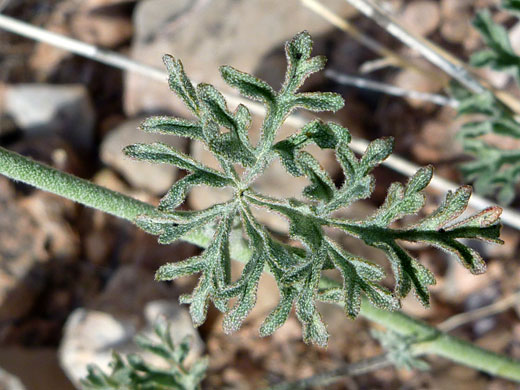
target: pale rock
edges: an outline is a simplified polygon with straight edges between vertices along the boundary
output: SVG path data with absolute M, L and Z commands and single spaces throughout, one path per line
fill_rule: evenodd
M 126 264 L 119 267 L 111 277 L 102 293 L 97 298 L 95 304 L 96 309 L 115 315 L 121 315 L 135 317 L 136 313 L 140 315 L 147 303 L 151 301 L 167 299 L 172 301 L 176 299 L 175 291 L 164 283 L 159 283 L 155 281 L 153 272 L 143 267 L 132 264 Z M 139 285 L 139 289 L 134 287 Z
M 459 44 L 464 42 L 467 38 L 472 28 L 470 21 L 471 19 L 468 13 L 456 18 L 449 18 L 443 19 L 440 31 L 444 39 L 451 43 Z
M 139 188 L 148 190 L 155 194 L 163 194 L 169 189 L 177 177 L 178 169 L 172 165 L 164 164 L 154 164 L 149 162 L 134 160 L 126 156 L 122 150 L 126 146 L 137 143 L 145 143 L 162 142 L 170 145 L 183 152 L 186 146 L 186 139 L 170 135 L 152 134 L 139 130 L 138 127 L 144 118 L 127 120 L 108 133 L 103 140 L 101 147 L 101 160 L 107 165 L 120 172 L 131 185 Z
M 281 45 L 297 33 L 306 29 L 316 36 L 331 30 L 330 24 L 300 4 L 298 0 L 279 1 L 275 0 L 254 0 L 186 1 L 148 0 L 139 3 L 134 12 L 134 21 L 135 33 L 131 54 L 133 58 L 164 70 L 161 59 L 164 54 L 168 53 L 182 60 L 188 75 L 198 82 L 211 82 L 220 90 L 224 85 L 217 68 L 225 63 L 245 72 L 254 72 L 267 54 L 273 49 Z M 124 106 L 128 116 L 148 111 L 163 111 L 167 110 L 180 111 L 182 105 L 168 89 L 166 82 L 152 82 L 146 77 L 130 72 L 125 75 L 125 85 Z M 336 2 L 329 4 L 339 17 L 343 17 L 352 13 L 352 8 L 345 2 Z M 276 9 L 276 18 L 273 18 L 272 9 Z M 286 64 L 280 64 L 284 69 Z
M 513 51 L 519 55 L 520 55 L 520 22 L 517 22 L 509 31 L 509 37 Z
M 35 49 L 28 59 L 28 64 L 35 72 L 39 79 L 45 79 L 54 72 L 61 62 L 68 59 L 72 56 L 71 52 L 56 47 L 46 43 L 36 43 Z M 52 8 L 51 13 L 42 27 L 47 31 L 58 34 L 68 36 L 70 33 L 65 15 L 69 15 L 74 13 L 77 6 L 74 2 L 57 2 Z
M 0 389 L 3 390 L 26 390 L 26 388 L 18 378 L 4 370 L 5 369 L 0 368 Z
M 149 303 L 145 309 L 146 327 L 138 329 L 136 322 L 124 317 L 115 316 L 110 313 L 82 308 L 76 309 L 69 317 L 64 328 L 64 335 L 59 350 L 59 358 L 61 366 L 70 380 L 80 389 L 79 381 L 87 375 L 87 365 L 95 364 L 105 371 L 109 370 L 108 365 L 112 357 L 112 350 L 124 354 L 137 353 L 145 359 L 148 363 L 164 367 L 166 362 L 148 352 L 144 352 L 135 345 L 133 338 L 139 333 L 153 338 L 153 324 L 159 316 L 170 322 L 170 330 L 176 344 L 180 342 L 184 336 L 189 336 L 192 341 L 188 363 L 203 353 L 204 345 L 197 332 L 193 327 L 190 317 L 186 309 L 173 302 L 158 301 Z
M 402 69 L 394 76 L 393 84 L 396 86 L 406 90 L 414 90 L 419 92 L 432 93 L 438 92 L 443 87 L 442 80 L 428 75 L 421 74 L 411 69 Z M 430 103 L 415 99 L 406 98 L 407 102 L 413 107 L 420 107 L 433 103 Z
M 418 1 L 410 2 L 404 10 L 400 18 L 404 27 L 413 33 L 422 36 L 426 36 L 432 33 L 438 28 L 440 21 L 440 11 L 438 2 L 427 0 L 420 0 Z
M 473 4 L 473 0 L 441 0 L 440 5 L 441 13 L 443 18 L 454 19 L 461 18 L 461 15 L 464 15 L 466 12 L 471 11 L 471 7 Z
M 5 95 L 5 103 L 6 111 L 13 119 L 18 127 L 29 135 L 58 134 L 77 148 L 81 150 L 89 149 L 93 145 L 94 137 L 94 131 L 95 115 L 87 89 L 82 85 L 19 84 L 9 86 Z

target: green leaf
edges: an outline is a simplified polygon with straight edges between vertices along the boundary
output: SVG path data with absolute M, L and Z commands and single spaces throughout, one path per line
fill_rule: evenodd
M 159 281 L 169 281 L 184 276 L 186 276 L 203 271 L 206 263 L 206 258 L 199 256 L 195 256 L 179 262 L 173 263 L 168 263 L 162 266 L 157 270 L 155 275 L 155 279 Z
M 436 282 L 433 274 L 416 260 L 409 255 L 409 253 L 400 247 L 394 242 L 383 242 L 376 245 L 386 252 L 391 262 L 396 282 L 395 292 L 399 297 L 403 297 L 407 296 L 411 288 L 414 287 L 414 294 L 424 307 L 429 307 L 429 303 L 430 297 L 428 289 L 428 285 L 434 285 Z
M 89 365 L 87 369 L 88 373 L 86 377 L 80 380 L 81 388 L 87 390 L 110 390 L 133 389 L 138 390 L 153 389 L 176 390 L 200 390 L 200 385 L 205 376 L 208 365 L 208 358 L 197 359 L 189 368 L 184 362 L 190 348 L 189 340 L 185 338 L 177 346 L 172 340 L 170 330 L 170 323 L 159 321 L 153 326 L 159 340 L 157 342 L 142 335 L 136 337 L 135 342 L 139 348 L 151 354 L 155 360 L 163 361 L 162 368 L 153 366 L 137 354 L 129 354 L 125 358 L 114 352 L 110 363 L 111 371 L 108 375 L 95 365 Z
M 330 92 L 310 92 L 306 93 L 298 93 L 286 103 L 292 108 L 303 108 L 315 112 L 330 111 L 335 112 L 342 108 L 345 104 L 343 98 L 338 94 Z
M 318 291 L 318 284 L 321 277 L 321 270 L 327 254 L 325 245 L 322 245 L 319 249 L 312 254 L 310 261 L 312 266 L 301 290 L 295 302 L 296 314 L 303 327 L 303 340 L 307 343 L 311 342 L 321 346 L 326 346 L 328 341 L 329 335 L 318 311 L 315 305 L 316 298 Z
M 485 264 L 478 254 L 464 243 L 465 238 L 499 243 L 499 208 L 491 208 L 461 221 L 456 221 L 467 205 L 470 190 L 465 187 L 447 195 L 445 202 L 431 215 L 408 227 L 392 228 L 391 224 L 405 216 L 417 213 L 424 205 L 423 190 L 432 178 L 432 167 L 420 169 L 405 185 L 396 182 L 390 186 L 384 204 L 370 217 L 360 220 L 336 219 L 330 216 L 337 209 L 369 197 L 374 189 L 375 181 L 371 172 L 390 155 L 393 145 L 392 137 L 372 141 L 359 159 L 348 146 L 351 139 L 349 131 L 338 124 L 316 120 L 302 127 L 298 133 L 275 143 L 277 133 L 288 115 L 298 107 L 314 111 L 335 111 L 343 106 L 344 100 L 335 93 L 297 92 L 305 79 L 326 65 L 323 57 L 311 57 L 312 41 L 308 32 L 301 32 L 285 45 L 288 64 L 285 81 L 277 93 L 265 82 L 228 66 L 220 67 L 223 79 L 242 94 L 265 104 L 266 112 L 258 145 L 252 146 L 249 139 L 251 114 L 243 104 L 229 111 L 225 97 L 210 84 L 199 84 L 196 89 L 185 74 L 181 63 L 169 56 L 165 57 L 171 87 L 195 114 L 195 121 L 163 116 L 149 118 L 141 126 L 143 130 L 188 137 L 202 142 L 220 165 L 221 171 L 212 169 L 165 144 L 131 145 L 124 150 L 129 156 L 147 161 L 174 164 L 188 173 L 176 182 L 161 200 L 156 213 L 137 217 L 136 224 L 148 232 L 159 236 L 159 243 L 169 243 L 181 238 L 208 237 L 206 249 L 199 255 L 183 261 L 163 265 L 156 273 L 157 280 L 169 280 L 193 274 L 200 274 L 197 286 L 190 295 L 183 295 L 180 302 L 189 304 L 193 322 L 197 327 L 205 321 L 210 302 L 224 314 L 223 328 L 227 334 L 240 328 L 256 304 L 259 280 L 264 269 L 268 269 L 274 277 L 281 296 L 278 304 L 264 321 L 260 329 L 261 336 L 270 335 L 286 322 L 294 304 L 296 316 L 302 325 L 304 341 L 326 346 L 329 335 L 316 306 L 317 300 L 343 304 L 347 315 L 353 318 L 358 315 L 363 294 L 378 308 L 393 310 L 400 308 L 400 299 L 412 291 L 425 306 L 429 304 L 429 285 L 436 283 L 433 275 L 399 244 L 403 241 L 427 243 L 453 253 L 473 273 L 483 272 Z M 460 112 L 488 115 L 489 121 L 472 120 L 459 134 L 465 151 L 482 159 L 465 164 L 464 168 L 479 190 L 498 191 L 500 199 L 511 201 L 515 193 L 514 183 L 520 176 L 520 154 L 515 151 L 504 151 L 486 144 L 480 137 L 489 133 L 520 138 L 520 128 L 512 112 L 489 93 L 477 95 L 455 88 L 457 98 L 461 99 Z M 207 361 L 201 361 L 190 370 L 183 369 L 173 374 L 149 367 L 141 358 L 130 356 L 127 363 L 118 360 L 118 375 L 130 384 L 132 380 L 146 378 L 146 389 L 180 384 L 184 388 L 196 388 L 207 367 Z M 302 192 L 309 204 L 293 198 L 278 199 L 254 192 L 251 186 L 277 156 L 290 175 L 306 177 L 310 183 Z M 345 251 L 324 234 L 323 226 L 339 229 L 370 246 L 383 250 L 391 264 L 395 281 L 394 294 L 379 284 L 384 275 L 380 266 Z M 230 201 L 200 211 L 178 210 L 195 184 L 231 188 Z M 481 26 L 495 49 L 477 56 L 478 63 L 511 68 L 514 56 L 503 41 L 503 31 L 494 27 L 484 14 Z M 344 181 L 338 189 L 334 180 L 320 165 L 318 160 L 305 149 L 310 144 L 334 151 L 344 173 Z M 140 344 L 157 355 L 182 364 L 189 348 L 186 342 L 174 349 L 165 331 L 159 330 L 161 346 L 145 340 Z M 256 220 L 252 207 L 279 214 L 289 221 L 289 237 L 273 232 Z M 251 255 L 237 281 L 231 279 L 231 255 L 236 249 Z M 323 270 L 339 272 L 344 280 L 341 288 L 322 275 Z M 95 379 L 107 384 L 114 378 L 96 374 Z M 243 240 L 248 240 L 247 248 L 234 246 Z M 303 245 L 288 245 L 296 239 Z
M 333 198 L 336 188 L 332 180 L 328 174 L 320 165 L 317 160 L 308 153 L 304 152 L 300 152 L 298 156 L 299 163 L 306 176 L 308 177 L 312 184 L 304 189 L 303 194 L 308 198 L 314 200 L 320 200 L 325 202 L 329 202 Z
M 220 71 L 222 78 L 231 86 L 237 88 L 242 95 L 249 98 L 268 104 L 273 104 L 276 97 L 275 91 L 265 82 L 251 75 L 237 70 L 230 66 L 221 66 Z
M 366 220 L 363 224 L 385 227 L 391 223 L 407 215 L 411 215 L 417 212 L 424 206 L 425 198 L 421 192 L 431 180 L 433 173 L 433 168 L 430 166 L 419 169 L 413 177 L 409 180 L 408 184 L 404 187 L 399 183 L 392 183 L 389 189 L 384 203 L 375 214 Z
M 240 104 L 234 114 L 227 109 L 227 104 L 222 94 L 215 89 L 212 85 L 206 84 L 199 84 L 197 88 L 198 95 L 204 107 L 204 115 L 212 121 L 221 126 L 223 126 L 230 130 L 228 133 L 221 134 L 220 132 L 214 133 L 212 137 L 207 139 L 211 150 L 229 159 L 233 162 L 240 163 L 244 166 L 251 166 L 255 163 L 256 159 L 248 138 L 248 132 L 251 122 L 251 117 L 248 109 Z
M 272 334 L 287 321 L 292 308 L 293 302 L 296 296 L 297 292 L 296 288 L 291 287 L 287 287 L 280 290 L 281 296 L 280 302 L 276 307 L 267 317 L 263 322 L 260 328 L 260 336 L 263 337 L 268 336 Z
M 378 307 L 387 310 L 395 310 L 400 308 L 399 301 L 388 290 L 374 282 L 381 280 L 384 276 L 383 270 L 375 264 L 354 256 L 344 251 L 327 239 L 329 248 L 328 252 L 334 264 L 340 271 L 344 280 L 343 285 L 343 300 L 346 313 L 350 318 L 355 318 L 359 313 L 361 305 L 361 293 L 364 292 L 371 302 Z
M 199 140 L 203 140 L 203 136 L 202 127 L 200 123 L 180 118 L 164 116 L 154 116 L 156 117 L 151 117 L 142 122 L 139 128 L 144 131 L 151 133 L 170 134 Z
M 351 137 L 348 130 L 334 123 L 330 122 L 326 124 L 320 120 L 314 120 L 303 127 L 299 133 L 294 134 L 287 138 L 273 145 L 273 149 L 279 156 L 282 163 L 289 173 L 295 176 L 299 176 L 303 175 L 296 158 L 299 151 L 308 144 L 312 142 L 324 149 L 334 149 L 340 140 L 349 142 Z
M 200 109 L 197 95 L 194 87 L 184 71 L 182 62 L 169 55 L 163 55 L 163 61 L 167 69 L 169 76 L 169 85 L 171 90 L 177 94 L 177 95 L 198 118 Z

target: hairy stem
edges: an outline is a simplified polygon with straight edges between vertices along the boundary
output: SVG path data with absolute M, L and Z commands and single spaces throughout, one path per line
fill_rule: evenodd
M 153 206 L 62 172 L 0 147 L 0 173 L 16 181 L 20 181 L 38 188 L 125 219 L 131 221 L 141 214 L 152 214 L 157 212 Z M 423 353 L 435 354 L 487 373 L 515 381 L 520 382 L 520 362 L 478 347 L 470 343 L 444 333 L 433 327 L 412 318 L 400 312 L 392 312 L 379 309 L 369 303 L 367 299 L 363 299 L 360 314 L 366 318 L 387 328 L 399 334 L 412 336 L 419 340 L 426 340 L 415 346 Z M 237 260 L 247 262 L 252 252 L 247 243 L 239 237 L 235 237 L 232 242 L 231 251 L 232 257 Z M 212 239 L 211 235 L 203 232 L 197 232 L 183 238 L 184 240 L 203 247 L 207 247 Z
M 139 215 L 156 213 L 155 207 L 151 205 L 94 184 L 88 181 L 66 173 L 61 172 L 44 164 L 36 162 L 19 154 L 0 147 L 0 173 L 14 180 L 29 184 L 35 187 L 64 197 L 85 205 L 127 220 L 132 221 Z

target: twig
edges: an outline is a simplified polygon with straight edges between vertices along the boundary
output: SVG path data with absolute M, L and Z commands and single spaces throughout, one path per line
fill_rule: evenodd
M 365 74 L 371 73 L 378 70 L 383 69 L 392 65 L 391 61 L 386 57 L 382 57 L 374 60 L 369 60 L 360 65 L 359 69 L 360 73 Z
M 383 368 L 385 368 L 392 365 L 392 362 L 388 359 L 386 354 L 382 354 L 362 361 L 346 365 L 337 369 L 292 382 L 285 382 L 271 387 L 267 390 L 287 390 L 306 389 L 312 386 L 325 386 L 330 385 L 348 376 L 354 376 L 361 375 Z
M 163 81 L 167 80 L 167 73 L 154 67 L 143 64 L 120 54 L 98 48 L 92 45 L 48 31 L 0 14 L 0 27 L 11 32 L 64 49 L 79 55 L 128 71 L 132 71 L 157 80 Z M 382 163 L 390 168 L 408 177 L 412 176 L 420 167 L 398 156 L 392 155 Z M 520 231 L 520 213 L 504 207 L 501 218 L 502 222 Z M 458 185 L 434 175 L 430 183 L 430 187 L 444 192 L 456 190 Z M 475 194 L 469 199 L 469 206 L 478 209 L 494 206 L 494 202 Z M 353 138 L 349 146 L 358 153 L 363 153 L 368 145 L 368 141 L 358 138 Z M 296 127 L 302 127 L 308 121 L 300 115 L 291 115 L 285 122 L 290 125 Z M 263 115 L 265 107 L 255 102 L 247 101 L 248 108 L 255 114 Z M 234 95 L 226 94 L 226 98 L 233 104 L 243 103 L 244 99 Z
M 404 28 L 396 21 L 384 10 L 369 0 L 345 0 L 365 15 L 373 20 L 392 35 L 410 47 L 416 50 L 432 63 L 434 64 L 474 93 L 483 93 L 485 89 L 466 69 L 463 63 L 427 40 L 408 31 Z
M 420 68 L 401 55 L 385 47 L 375 40 L 367 36 L 346 20 L 338 16 L 319 2 L 315 0 L 301 0 L 302 4 L 341 30 L 347 33 L 359 42 L 374 52 L 386 58 L 388 63 L 403 68 L 407 68 L 424 75 L 431 76 L 438 76 L 438 75 Z
M 487 306 L 467 312 L 455 315 L 437 325 L 438 329 L 444 332 L 449 332 L 461 326 L 479 319 L 500 313 L 515 305 L 520 303 L 520 291 L 518 291 L 510 295 Z
M 396 96 L 431 102 L 438 105 L 456 107 L 458 106 L 458 102 L 455 100 L 445 96 L 437 94 L 433 94 L 410 90 L 405 89 L 391 85 L 341 73 L 331 70 L 325 70 L 325 76 L 341 84 L 354 86 L 360 88 L 376 91 Z
M 469 71 L 467 65 L 445 50 L 426 39 L 416 35 L 408 31 L 403 27 L 389 14 L 383 9 L 369 0 L 344 0 L 356 8 L 366 16 L 372 19 L 389 33 L 411 48 L 417 51 L 428 60 L 471 91 L 475 93 L 482 93 L 487 90 L 491 90 L 501 101 L 512 109 L 516 113 L 520 114 L 520 101 L 506 91 L 500 91 L 493 88 L 485 81 L 475 76 Z

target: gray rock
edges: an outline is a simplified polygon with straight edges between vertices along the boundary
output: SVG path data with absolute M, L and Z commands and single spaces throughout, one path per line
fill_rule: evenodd
M 142 333 L 151 336 L 153 322 L 160 316 L 165 317 L 171 324 L 171 332 L 177 344 L 186 334 L 192 337 L 192 348 L 187 362 L 203 354 L 204 345 L 197 332 L 193 327 L 190 316 L 185 308 L 172 301 L 157 301 L 148 303 L 145 309 L 146 326 L 139 330 L 133 321 L 127 318 L 119 318 L 109 313 L 81 308 L 75 310 L 69 317 L 64 328 L 64 335 L 59 350 L 60 363 L 67 376 L 79 388 L 79 379 L 86 377 L 88 364 L 95 364 L 107 371 L 113 350 L 124 354 L 133 353 L 138 353 L 151 364 L 164 365 L 164 361 L 148 353 L 144 353 L 136 347 L 132 340 L 137 333 Z
M 134 12 L 135 34 L 131 52 L 132 58 L 160 68 L 164 69 L 161 59 L 164 54 L 169 53 L 182 60 L 188 75 L 195 80 L 213 83 L 218 88 L 222 88 L 224 84 L 219 75 L 218 66 L 228 64 L 247 72 L 254 72 L 263 61 L 264 57 L 300 31 L 307 29 L 316 36 L 332 29 L 330 24 L 300 4 L 299 0 L 229 0 L 209 1 L 205 0 L 191 1 L 146 0 L 139 3 Z M 132 73 L 126 73 L 124 104 L 127 115 L 135 115 L 146 111 L 163 110 L 179 111 L 184 108 L 168 89 L 166 82 L 151 82 L 148 78 Z M 331 7 L 341 18 L 353 12 L 346 2 L 330 2 Z M 281 69 L 272 69 L 274 74 L 283 74 L 286 64 L 280 63 Z
M 107 165 L 113 168 L 122 174 L 130 184 L 138 188 L 145 189 L 159 195 L 167 191 L 177 177 L 177 168 L 171 165 L 161 164 L 154 164 L 142 161 L 132 160 L 123 154 L 122 149 L 126 146 L 136 143 L 144 143 L 161 142 L 169 144 L 182 151 L 186 148 L 186 139 L 168 135 L 149 134 L 138 129 L 139 124 L 143 121 L 144 118 L 129 120 L 121 124 L 110 132 L 104 139 L 101 146 L 101 159 Z
M 83 85 L 60 85 L 28 84 L 21 84 L 8 87 L 5 93 L 5 110 L 14 120 L 18 127 L 29 134 L 44 134 L 57 133 L 78 149 L 89 149 L 92 145 L 95 116 L 87 90 Z
M 18 378 L 11 374 L 0 368 L 0 389 L 5 390 L 25 390 L 26 388 Z

